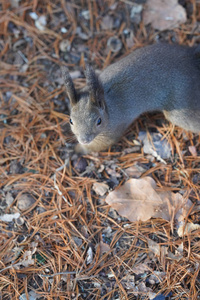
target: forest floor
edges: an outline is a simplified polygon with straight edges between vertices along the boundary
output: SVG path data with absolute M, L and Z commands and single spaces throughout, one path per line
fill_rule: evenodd
M 169 123 L 161 113 L 143 115 L 135 121 L 124 137 L 108 151 L 79 156 L 74 151 L 74 138 L 70 132 L 68 102 L 60 71 L 61 64 L 68 66 L 77 89 L 83 87 L 85 83 L 83 72 L 84 60 L 89 60 L 99 71 L 139 47 L 159 42 L 177 43 L 190 46 L 197 45 L 200 41 L 200 2 L 191 0 L 179 1 L 186 13 L 186 21 L 170 29 L 163 30 L 163 24 L 144 24 L 144 11 L 148 1 L 82 0 L 78 1 L 52 0 L 48 1 L 26 0 L 13 0 L 1 1 L 0 22 L 0 212 L 0 299 L 31 299 L 124 299 L 200 299 L 200 160 L 200 135 L 189 133 Z M 184 218 L 184 226 L 193 226 L 191 230 L 187 230 L 180 234 L 177 230 L 176 220 L 153 217 L 145 221 L 130 221 L 106 203 L 105 198 L 112 190 L 116 190 L 130 178 L 140 179 L 148 177 L 154 179 L 158 190 L 178 194 L 191 203 L 190 208 Z M 159 150 L 145 150 L 140 138 L 141 132 L 151 139 L 155 136 Z M 167 149 L 167 155 L 163 154 L 163 140 Z

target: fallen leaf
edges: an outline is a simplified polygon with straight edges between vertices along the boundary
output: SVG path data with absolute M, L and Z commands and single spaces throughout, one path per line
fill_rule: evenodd
M 184 222 L 182 222 L 182 223 L 179 227 L 177 231 L 177 232 L 180 237 L 184 237 L 182 236 L 187 235 L 193 231 L 196 230 L 200 229 L 200 225 L 198 224 L 191 223 L 187 223 L 186 226 Z
M 109 186 L 105 183 L 103 183 L 95 182 L 92 187 L 92 188 L 95 192 L 97 195 L 104 196 L 107 192 L 109 188 Z
M 28 251 L 25 251 L 23 255 L 23 259 L 24 260 L 20 261 L 20 264 L 24 266 L 24 267 L 28 267 L 30 265 L 34 265 L 34 259 L 32 259 L 32 253 L 33 255 L 32 251 L 27 250 Z
M 180 261 L 178 260 L 182 259 L 183 255 L 179 253 L 177 253 L 173 254 L 173 253 L 169 251 L 168 256 L 167 254 L 168 258 L 169 258 L 173 260 Z
M 142 176 L 141 175 L 147 170 L 141 166 L 140 166 L 136 164 L 134 165 L 133 165 L 130 167 L 126 169 L 125 170 L 126 174 L 130 177 L 134 178 L 138 178 Z
M 175 249 L 175 254 L 173 254 L 173 253 L 169 251 L 167 254 L 167 257 L 173 260 L 176 260 L 177 261 L 183 258 L 183 244 L 182 242 L 176 250 Z
M 197 151 L 195 146 L 189 146 L 188 148 L 193 157 L 197 157 Z
M 149 250 L 153 252 L 155 255 L 160 256 L 160 249 L 161 249 L 159 244 L 155 242 L 152 240 L 148 239 L 148 244 Z
M 106 253 L 110 251 L 110 246 L 107 244 L 101 241 L 99 244 L 100 246 L 100 255 L 104 255 L 102 254 Z
M 146 271 L 150 271 L 149 270 L 148 266 L 144 263 L 139 263 L 141 264 L 135 265 L 136 266 L 132 267 L 132 271 L 137 275 L 145 273 Z
M 109 193 L 105 200 L 106 202 L 122 216 L 127 218 L 131 221 L 141 220 L 145 221 L 149 219 L 154 215 L 155 205 L 162 204 L 162 202 L 160 198 L 157 194 L 155 190 L 156 185 L 154 180 L 149 177 L 139 179 L 130 179 L 123 185 L 119 188 Z
M 147 1 L 143 16 L 144 24 L 146 25 L 151 23 L 151 24 L 154 29 L 163 30 L 175 28 L 180 24 L 181 24 L 185 23 L 187 19 L 185 10 L 182 6 L 178 4 L 178 0 L 147 0 Z
M 189 199 L 185 199 L 181 194 L 177 193 L 167 192 L 160 192 L 156 191 L 156 183 L 151 177 L 145 177 L 140 179 L 129 179 L 125 184 L 121 186 L 117 189 L 109 193 L 105 200 L 106 202 L 122 216 L 125 217 L 131 221 L 139 221 L 137 220 L 145 221 L 153 217 L 156 218 L 161 218 L 170 221 L 176 220 L 179 221 L 185 218 L 189 210 L 192 205 L 192 203 Z
M 126 289 L 131 290 L 135 287 L 135 276 L 133 275 L 128 274 L 122 278 L 122 284 Z
M 40 31 L 44 31 L 46 29 L 46 25 L 47 23 L 46 16 L 44 15 L 39 16 L 41 17 L 37 17 L 39 18 L 35 20 L 35 25 Z
M 167 159 L 171 157 L 171 147 L 169 143 L 168 143 L 166 139 L 162 139 L 162 135 L 159 133 L 152 133 L 148 134 L 147 132 L 140 132 L 138 137 L 143 143 L 143 150 L 145 154 L 150 154 L 152 155 L 160 161 L 164 162 L 163 159 Z
M 93 252 L 91 247 L 89 247 L 87 253 L 86 261 L 87 265 L 91 263 L 93 259 Z
M 164 277 L 166 276 L 166 272 L 154 271 L 153 274 L 152 273 L 149 277 L 149 283 L 154 284 L 158 284 L 162 282 Z
M 138 287 L 139 291 L 140 292 L 144 294 L 146 294 L 150 291 L 152 291 L 151 288 L 147 287 L 144 282 L 140 282 L 142 283 L 139 283 Z

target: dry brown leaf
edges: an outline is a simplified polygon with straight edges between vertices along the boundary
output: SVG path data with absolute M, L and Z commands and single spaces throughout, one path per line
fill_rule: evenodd
M 189 223 L 188 223 L 185 225 L 183 221 L 182 223 L 179 227 L 177 231 L 177 232 L 180 237 L 184 237 L 182 236 L 187 235 L 193 231 L 196 230 L 200 229 L 200 225 L 199 224 Z
M 128 169 L 125 169 L 126 174 L 130 177 L 134 178 L 138 178 L 142 176 L 141 175 L 147 170 L 141 166 L 140 166 L 136 164 L 135 165 L 131 165 L 133 166 L 126 168 Z
M 171 29 L 176 27 L 180 24 L 182 24 L 186 22 L 187 18 L 185 9 L 180 5 L 179 5 L 177 0 L 162 0 L 164 1 L 156 0 L 148 0 L 146 4 L 146 7 L 144 11 L 144 15 L 143 16 L 145 25 L 152 23 L 151 24 L 154 29 L 162 30 Z
M 156 191 L 156 183 L 151 177 L 145 177 L 141 179 L 131 179 L 114 191 L 110 192 L 106 198 L 105 201 L 122 216 L 127 218 L 131 221 L 136 221 L 138 220 L 145 221 L 153 217 L 156 218 L 161 218 L 170 221 L 175 219 L 180 222 L 184 219 L 192 204 L 191 200 L 185 200 L 182 195 L 178 193 L 166 192 L 160 192 Z
M 141 264 L 135 265 L 134 266 L 132 269 L 133 272 L 138 275 L 141 274 L 146 273 L 144 272 L 149 271 L 149 266 L 148 268 L 147 264 L 143 263 L 139 263 Z
M 159 257 L 162 262 L 162 258 L 164 258 L 168 253 L 168 248 L 166 246 L 162 246 L 154 241 L 150 239 L 148 239 L 148 246 L 149 250 L 153 253 L 158 257 Z
M 91 263 L 93 259 L 93 251 L 91 247 L 89 247 L 87 252 L 86 263 L 87 265 Z
M 155 255 L 160 256 L 160 249 L 161 249 L 159 244 L 155 242 L 154 241 L 149 239 L 148 242 L 148 247 Z
M 109 188 L 109 186 L 105 183 L 101 182 L 103 183 L 95 182 L 92 187 L 92 188 L 95 192 L 97 195 L 104 196 L 107 192 Z
M 32 259 L 32 256 L 33 252 L 28 250 L 24 252 L 23 256 L 23 260 L 19 262 L 21 263 L 20 264 L 24 266 L 25 267 L 27 267 L 33 264 L 34 264 L 34 259 Z
M 140 220 L 146 221 L 154 215 L 155 207 L 162 204 L 162 202 L 155 190 L 156 185 L 154 180 L 149 177 L 139 179 L 130 179 L 123 185 L 119 188 L 114 191 L 110 192 L 106 198 L 105 201 L 122 216 L 127 218 L 131 221 L 135 221 Z
M 100 255 L 101 255 L 110 251 L 111 250 L 109 245 L 101 241 L 99 244 L 100 246 Z
M 122 285 L 127 289 L 130 290 L 134 290 L 135 286 L 135 276 L 133 275 L 127 274 L 127 275 L 123 277 L 122 281 Z
M 197 157 L 197 151 L 195 146 L 189 146 L 188 148 L 190 152 L 192 155 L 192 156 Z

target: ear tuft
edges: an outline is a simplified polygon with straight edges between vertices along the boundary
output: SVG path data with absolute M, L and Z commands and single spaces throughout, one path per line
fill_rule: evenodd
M 66 91 L 70 101 L 71 106 L 76 104 L 77 102 L 76 97 L 77 99 L 76 94 L 76 93 L 73 82 L 68 69 L 67 67 L 62 66 L 61 69 L 62 76 L 64 84 L 66 88 Z
M 104 91 L 101 83 L 98 77 L 93 68 L 90 64 L 86 63 L 86 67 L 85 72 L 86 80 L 88 88 L 90 99 L 90 101 L 98 106 L 103 108 L 105 107 L 104 98 Z

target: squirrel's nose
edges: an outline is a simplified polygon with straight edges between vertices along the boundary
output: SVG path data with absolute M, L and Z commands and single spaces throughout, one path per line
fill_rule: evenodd
M 84 144 L 88 144 L 93 140 L 92 136 L 88 135 L 89 136 L 80 137 L 79 139 L 79 143 Z

